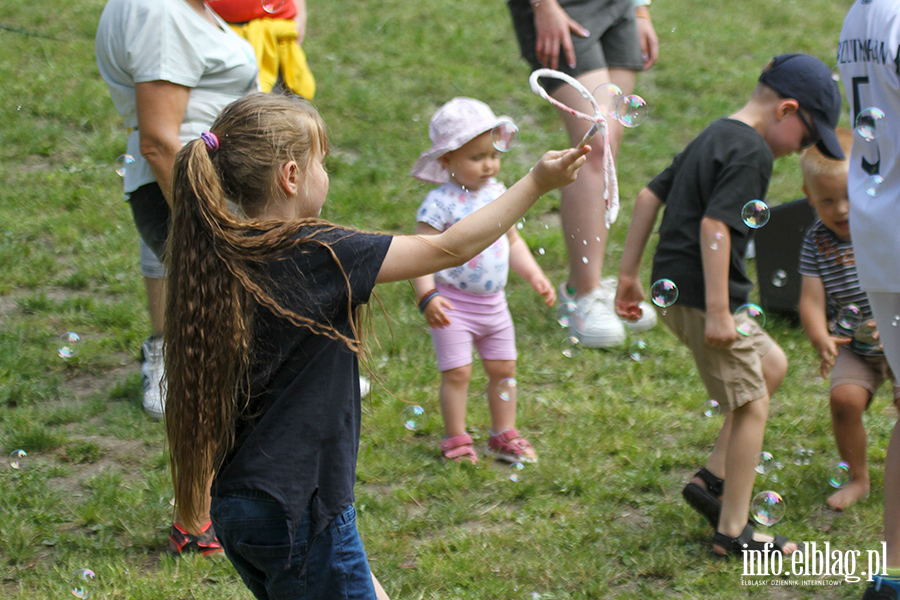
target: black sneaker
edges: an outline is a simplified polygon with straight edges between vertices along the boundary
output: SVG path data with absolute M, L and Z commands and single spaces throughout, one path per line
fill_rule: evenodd
M 201 531 L 199 535 L 190 534 L 174 523 L 170 530 L 169 553 L 175 556 L 190 552 L 198 552 L 205 556 L 223 551 L 210 521 Z

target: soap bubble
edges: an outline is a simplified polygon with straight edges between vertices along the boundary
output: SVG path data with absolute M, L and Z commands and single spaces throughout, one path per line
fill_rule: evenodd
M 508 401 L 514 401 L 517 397 L 517 381 L 513 378 L 505 378 L 498 383 L 498 393 L 501 400 Z
M 545 254 L 545 250 L 543 247 L 539 247 L 537 251 L 539 255 L 543 255 L 542 256 Z
M 135 162 L 134 157 L 128 154 L 121 154 L 115 161 L 115 171 L 120 177 L 124 177 L 126 173 L 127 167 Z
M 761 200 L 752 200 L 744 205 L 741 214 L 743 222 L 749 227 L 753 229 L 757 229 L 763 227 L 768 221 L 770 217 L 769 207 Z
M 558 322 L 561 328 L 568 328 L 570 324 L 573 315 L 577 307 L 576 303 L 572 300 L 568 300 L 561 303 L 558 312 Z
M 524 474 L 525 467 L 523 463 L 519 462 L 515 462 L 510 464 L 509 469 L 509 473 L 508 477 L 510 481 L 515 482 L 519 482 Z
M 520 143 L 519 128 L 511 121 L 507 120 L 503 120 L 494 127 L 491 133 L 492 144 L 495 149 L 501 152 L 508 152 L 516 148 Z
M 402 423 L 405 428 L 410 431 L 417 431 L 422 427 L 425 417 L 425 410 L 420 405 L 413 405 L 405 408 L 402 414 Z
M 784 500 L 781 495 L 773 491 L 763 491 L 756 495 L 751 502 L 751 513 L 754 519 L 762 525 L 771 526 L 777 523 L 784 517 L 786 505 Z
M 96 575 L 91 569 L 79 569 L 73 573 L 71 591 L 74 596 L 80 599 L 85 599 L 91 597 L 94 592 Z
M 71 332 L 67 332 L 60 335 L 58 339 L 58 354 L 60 358 L 67 359 L 71 358 L 78 354 L 81 347 L 81 338 L 77 333 Z
M 646 120 L 649 115 L 649 108 L 647 102 L 639 96 L 635 95 L 628 95 L 619 99 L 616 104 L 616 118 L 623 126 L 631 128 L 639 126 Z
M 279 11 L 284 5 L 284 0 L 262 0 L 261 5 L 264 11 L 271 14 Z
M 605 117 L 615 116 L 617 103 L 623 96 L 623 92 L 621 88 L 615 84 L 611 83 L 606 83 L 598 86 L 592 94 L 596 100 L 601 110 L 601 114 Z
M 580 352 L 580 341 L 577 337 L 569 336 L 564 339 L 561 345 L 561 353 L 567 358 L 575 358 Z
M 787 282 L 787 272 L 781 269 L 779 269 L 774 272 L 772 279 L 773 286 L 780 288 L 785 286 Z
M 873 174 L 866 178 L 864 182 L 864 188 L 866 192 L 870 197 L 874 197 L 880 194 L 884 180 L 882 176 L 877 174 Z
M 18 449 L 12 451 L 9 456 L 9 463 L 11 468 L 16 470 L 20 470 L 24 468 L 26 463 L 27 454 L 23 449 Z
M 885 129 L 885 113 L 877 107 L 870 107 L 861 111 L 857 117 L 855 125 L 856 132 L 867 141 L 872 141 L 881 136 Z
M 637 362 L 641 362 L 646 358 L 648 345 L 644 340 L 637 340 L 631 344 L 629 351 L 629 355 L 631 359 Z
M 844 461 L 840 461 L 831 467 L 829 471 L 829 484 L 833 487 L 839 489 L 850 483 L 851 479 L 850 466 Z
M 723 246 L 724 240 L 724 234 L 720 232 L 716 232 L 709 236 L 707 243 L 709 247 L 713 250 L 718 250 Z
M 678 297 L 678 289 L 675 283 L 668 279 L 661 279 L 652 284 L 651 289 L 651 300 L 653 304 L 660 308 L 667 308 L 673 305 L 676 301 Z
M 710 399 L 703 404 L 702 410 L 702 414 L 706 417 L 710 418 L 719 415 L 720 411 L 720 405 L 716 400 Z
M 840 309 L 836 321 L 837 325 L 843 329 L 850 331 L 854 331 L 859 327 L 862 322 L 862 311 L 856 304 L 850 304 Z
M 811 459 L 814 454 L 814 450 L 810 449 L 800 448 L 794 452 L 794 464 L 797 466 L 809 466 L 811 463 Z
M 748 303 L 739 307 L 735 313 L 736 331 L 742 335 L 749 336 L 757 329 L 761 329 L 765 326 L 766 318 L 764 311 L 760 306 L 752 303 Z
M 763 475 L 767 474 L 775 468 L 775 463 L 773 455 L 771 453 L 763 451 L 757 455 L 757 464 L 755 468 L 756 472 Z
M 892 318 L 891 322 L 891 326 L 896 327 L 900 324 L 900 315 L 894 315 Z
M 582 261 L 584 264 L 588 264 L 589 260 L 586 256 L 582 256 Z

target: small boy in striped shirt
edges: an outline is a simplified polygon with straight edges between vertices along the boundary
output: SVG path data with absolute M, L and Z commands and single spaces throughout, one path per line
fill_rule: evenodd
M 894 402 L 900 401 L 900 388 L 889 367 L 879 343 L 869 302 L 858 281 L 853 248 L 850 238 L 849 202 L 847 185 L 849 162 L 825 158 L 814 145 L 800 155 L 804 192 L 819 217 L 805 234 L 801 251 L 799 272 L 802 276 L 800 315 L 805 332 L 818 354 L 823 379 L 831 370 L 830 404 L 834 434 L 841 459 L 849 466 L 851 481 L 828 498 L 827 503 L 831 509 L 843 510 L 868 495 L 870 485 L 867 462 L 866 434 L 862 417 L 876 391 L 886 379 L 892 381 Z M 852 132 L 844 127 L 835 131 L 847 157 L 851 154 Z

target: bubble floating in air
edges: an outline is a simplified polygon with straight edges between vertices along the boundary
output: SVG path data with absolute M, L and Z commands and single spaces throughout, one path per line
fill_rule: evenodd
M 653 304 L 660 308 L 667 308 L 671 306 L 677 301 L 678 295 L 678 289 L 675 283 L 669 279 L 660 279 L 652 284 L 651 289 L 651 300 Z
M 405 428 L 410 431 L 417 431 L 423 426 L 425 411 L 420 405 L 413 405 L 405 408 L 402 414 L 402 423 Z
M 747 227 L 754 229 L 760 228 L 766 225 L 770 217 L 770 210 L 766 203 L 761 200 L 751 200 L 745 204 L 742 209 L 741 216 L 743 221 Z
M 558 324 L 563 328 L 569 328 L 574 312 L 576 311 L 577 305 L 573 300 L 566 300 L 560 304 L 558 311 Z
M 720 232 L 716 232 L 710 235 L 707 241 L 708 246 L 713 250 L 717 250 L 723 247 L 724 239 L 724 234 Z
M 494 148 L 501 152 L 508 152 L 519 146 L 520 142 L 520 135 L 519 128 L 511 121 L 505 120 L 498 123 L 491 132 L 491 139 Z
M 616 104 L 616 118 L 625 127 L 633 128 L 642 124 L 649 117 L 649 107 L 646 101 L 638 95 L 628 95 L 619 99 Z
M 20 470 L 24 468 L 27 456 L 27 452 L 21 449 L 17 449 L 12 451 L 9 456 L 9 463 L 11 468 L 15 470 Z
M 720 405 L 716 400 L 710 399 L 703 404 L 702 410 L 702 414 L 706 417 L 711 418 L 716 416 L 720 414 Z
M 94 592 L 96 581 L 96 574 L 91 570 L 86 568 L 75 571 L 72 577 L 71 592 L 74 596 L 80 599 L 90 598 Z
M 755 468 L 756 472 L 763 475 L 767 474 L 775 468 L 775 461 L 773 456 L 771 453 L 763 451 L 757 455 L 757 464 Z
M 128 154 L 123 154 L 118 157 L 115 161 L 115 171 L 120 177 L 124 177 L 126 173 L 128 166 L 134 163 L 135 161 L 134 157 Z
M 524 472 L 525 467 L 523 463 L 519 462 L 514 462 L 509 465 L 509 472 L 508 477 L 510 481 L 515 482 L 519 482 L 523 478 Z
M 784 499 L 779 493 L 772 491 L 763 491 L 758 494 L 752 499 L 750 508 L 751 514 L 756 521 L 762 525 L 771 526 L 781 521 L 785 514 L 786 505 Z
M 843 329 L 850 331 L 854 331 L 862 324 L 862 311 L 856 304 L 850 304 L 849 305 L 842 307 L 838 313 L 836 324 Z
M 270 14 L 276 13 L 283 8 L 284 4 L 284 0 L 262 0 L 261 5 L 264 11 Z
M 517 382 L 515 378 L 505 378 L 498 383 L 498 393 L 501 400 L 506 401 L 514 401 L 517 397 Z
M 829 484 L 833 487 L 839 489 L 849 484 L 851 480 L 851 476 L 849 464 L 844 461 L 840 461 L 831 467 L 829 471 Z
M 868 176 L 864 182 L 864 188 L 866 192 L 870 197 L 874 197 L 880 194 L 884 181 L 883 176 L 876 174 Z
M 867 141 L 872 141 L 881 136 L 885 128 L 885 113 L 880 109 L 876 107 L 870 107 L 861 111 L 857 117 L 855 125 L 856 132 Z
M 745 336 L 749 336 L 757 330 L 764 328 L 766 321 L 766 315 L 761 307 L 752 303 L 741 305 L 734 314 L 737 332 Z
M 77 355 L 81 347 L 81 338 L 76 332 L 67 332 L 60 335 L 58 339 L 58 345 L 57 352 L 60 358 L 69 359 Z
M 580 341 L 577 337 L 569 336 L 562 341 L 561 347 L 561 351 L 564 357 L 571 358 L 577 357 L 581 350 L 580 345 Z
M 787 273 L 783 269 L 779 269 L 774 272 L 772 279 L 773 286 L 780 288 L 785 286 L 787 282 Z
M 621 88 L 615 84 L 611 83 L 600 84 L 592 93 L 601 110 L 601 114 L 605 117 L 615 117 L 616 113 L 616 107 L 618 102 L 623 96 L 623 92 Z
M 648 343 L 643 340 L 637 340 L 631 344 L 629 351 L 629 355 L 631 359 L 637 362 L 643 361 L 647 356 Z

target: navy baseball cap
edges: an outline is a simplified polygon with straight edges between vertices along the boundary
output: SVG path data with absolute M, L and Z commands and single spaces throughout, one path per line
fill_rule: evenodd
M 842 102 L 839 88 L 830 70 L 820 59 L 804 54 L 784 54 L 775 57 L 768 67 L 759 77 L 759 81 L 777 92 L 780 96 L 797 100 L 799 104 L 812 118 L 820 138 L 816 145 L 823 154 L 831 158 L 841 160 L 845 158 L 835 132 L 840 117 Z

